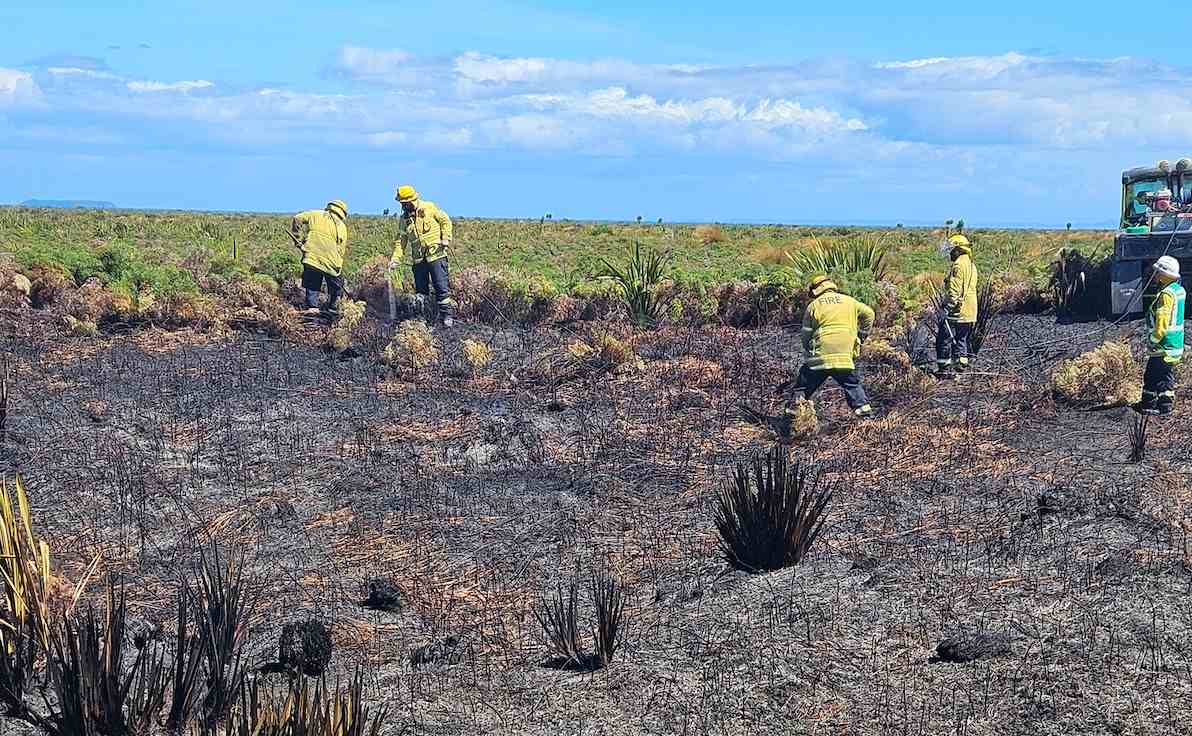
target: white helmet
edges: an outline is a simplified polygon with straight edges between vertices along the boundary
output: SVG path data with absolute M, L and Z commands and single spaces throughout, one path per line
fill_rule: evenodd
M 1160 274 L 1175 279 L 1180 278 L 1180 267 L 1177 259 L 1171 256 L 1161 256 L 1155 263 L 1153 269 Z

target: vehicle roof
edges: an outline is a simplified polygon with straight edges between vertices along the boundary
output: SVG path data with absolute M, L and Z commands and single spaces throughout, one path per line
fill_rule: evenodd
M 1173 172 L 1165 172 L 1154 166 L 1138 167 L 1124 171 L 1122 175 L 1122 180 L 1123 184 L 1127 185 L 1138 181 L 1165 178 Z

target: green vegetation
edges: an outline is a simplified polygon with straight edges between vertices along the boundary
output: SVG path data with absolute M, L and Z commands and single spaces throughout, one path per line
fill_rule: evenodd
M 463 301 L 472 300 L 476 314 L 515 321 L 594 316 L 628 301 L 632 318 L 652 322 L 655 318 L 747 325 L 788 318 L 800 312 L 806 278 L 813 271 L 827 271 L 844 289 L 882 311 L 889 324 L 927 307 L 949 264 L 938 248 L 949 229 L 896 229 L 823 228 L 771 225 L 666 225 L 650 223 L 594 224 L 542 218 L 521 221 L 457 218 L 452 267 L 465 292 L 473 285 L 480 293 L 459 295 Z M 281 287 L 292 286 L 301 270 L 300 256 L 285 231 L 289 218 L 279 215 L 112 212 L 0 208 L 0 249 L 15 252 L 19 269 L 63 274 L 57 292 L 93 280 L 134 302 L 146 295 L 158 301 L 228 293 L 230 285 L 256 277 Z M 1051 265 L 1062 248 L 1095 255 L 1104 251 L 1110 235 L 1096 232 L 968 230 L 983 277 L 997 283 L 1002 309 L 1033 308 L 1050 299 Z M 394 217 L 351 217 L 351 246 L 344 272 L 352 289 L 375 277 L 367 264 L 389 258 L 398 225 Z M 581 303 L 570 313 L 559 307 L 562 296 Z M 643 270 L 634 275 L 635 256 Z

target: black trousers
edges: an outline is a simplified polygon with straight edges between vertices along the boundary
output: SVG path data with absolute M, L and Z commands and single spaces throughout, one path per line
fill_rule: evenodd
M 1162 357 L 1150 357 L 1146 365 L 1143 378 L 1142 409 L 1170 409 L 1174 406 L 1176 382 L 1174 371 L 1174 364 L 1166 362 Z
M 937 362 L 942 368 L 956 364 L 967 366 L 969 359 L 968 341 L 974 327 L 973 323 L 961 323 L 945 317 L 941 317 L 938 324 L 936 344 Z
M 327 309 L 334 309 L 343 290 L 343 275 L 332 275 L 312 266 L 304 264 L 301 282 L 305 292 L 305 303 L 308 308 L 319 308 L 319 295 L 322 290 L 323 284 L 326 283 L 328 296 Z
M 415 263 L 413 267 L 413 273 L 416 293 L 429 297 L 433 294 L 437 306 L 439 319 L 453 318 L 454 308 L 454 302 L 451 297 L 449 281 L 449 270 L 447 258 L 441 258 L 435 261 Z
M 869 402 L 861 382 L 861 375 L 857 369 L 833 369 L 813 370 L 803 364 L 798 375 L 794 389 L 803 391 L 805 399 L 810 399 L 830 377 L 844 390 L 849 407 L 854 410 L 867 406 Z

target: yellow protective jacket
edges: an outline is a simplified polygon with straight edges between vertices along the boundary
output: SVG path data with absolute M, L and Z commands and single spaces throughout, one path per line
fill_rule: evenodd
M 1185 347 L 1184 328 L 1186 292 L 1177 281 L 1165 285 L 1157 295 L 1148 314 L 1148 357 L 1162 357 L 1165 362 L 1175 364 L 1182 359 Z
M 348 244 L 348 231 L 345 223 L 327 210 L 309 210 L 297 214 L 292 218 L 291 231 L 303 252 L 302 263 L 334 276 L 340 275 L 347 252 Z
M 854 369 L 854 356 L 859 350 L 860 340 L 867 336 L 874 323 L 875 313 L 869 306 L 849 296 L 833 291 L 829 291 L 812 300 L 805 310 L 802 328 L 802 341 L 806 356 L 804 365 L 813 370 Z
M 401 259 L 403 254 L 410 263 L 431 262 L 447 257 L 447 249 L 452 239 L 452 224 L 448 215 L 432 202 L 419 199 L 415 201 L 415 213 L 409 216 L 403 213 L 399 221 L 399 236 L 394 248 L 392 258 L 396 261 Z
M 976 323 L 978 307 L 977 289 L 978 273 L 969 253 L 962 251 L 953 260 L 951 268 L 945 280 L 944 291 L 947 300 L 946 305 L 948 319 L 960 323 Z

